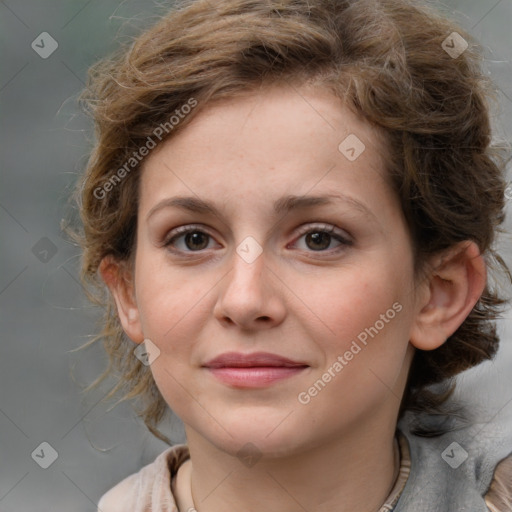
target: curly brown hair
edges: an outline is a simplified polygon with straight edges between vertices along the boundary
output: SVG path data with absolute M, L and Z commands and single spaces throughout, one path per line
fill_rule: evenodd
M 504 217 L 505 161 L 497 147 L 492 146 L 488 98 L 496 98 L 494 85 L 482 70 L 482 49 L 472 37 L 441 13 L 411 0 L 197 0 L 180 2 L 128 46 L 90 68 L 87 87 L 80 98 L 96 124 L 96 143 L 77 191 L 82 228 L 74 234 L 83 248 L 81 276 L 93 300 L 105 310 L 101 333 L 82 348 L 102 339 L 109 358 L 108 368 L 88 389 L 97 385 L 116 368 L 120 378 L 106 400 L 122 389 L 125 399 L 139 397 L 145 406 L 139 413 L 152 433 L 169 444 L 170 440 L 155 428 L 169 409 L 153 379 L 150 369 L 133 356 L 133 343 L 124 335 L 113 300 L 97 272 L 102 259 L 109 254 L 120 261 L 130 261 L 134 251 L 138 200 L 139 162 L 128 171 L 125 164 L 154 134 L 156 126 L 169 126 L 169 116 L 194 99 L 198 104 L 162 137 L 163 141 L 181 131 L 211 101 L 238 96 L 262 85 L 285 81 L 295 85 L 312 82 L 325 86 L 384 134 L 390 151 L 386 169 L 402 205 L 412 237 L 416 273 L 423 272 L 428 257 L 468 239 L 477 243 L 489 269 L 511 273 L 493 246 Z M 453 376 L 494 356 L 499 342 L 494 321 L 507 301 L 488 283 L 477 304 L 458 330 L 437 350 L 415 352 L 401 409 L 423 409 L 444 403 L 448 394 L 432 394 L 428 385 L 452 381 Z M 464 40 L 469 45 L 459 56 L 449 52 L 448 48 Z

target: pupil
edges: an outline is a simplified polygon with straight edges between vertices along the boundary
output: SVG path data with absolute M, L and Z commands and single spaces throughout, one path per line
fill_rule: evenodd
M 329 246 L 330 236 L 328 233 L 322 232 L 315 232 L 313 233 L 309 233 L 306 237 L 306 242 L 313 241 L 313 244 L 319 244 L 321 245 L 320 249 L 324 249 L 328 247 Z M 313 247 L 309 247 L 313 249 L 315 248 Z M 322 245 L 322 241 L 324 242 Z
M 204 233 L 197 232 L 193 232 L 191 233 L 187 233 L 185 241 L 186 241 L 187 246 L 191 249 L 204 249 L 207 245 L 206 237 Z M 201 237 L 203 237 L 203 244 L 201 244 Z M 199 247 L 193 245 L 197 244 L 201 247 Z

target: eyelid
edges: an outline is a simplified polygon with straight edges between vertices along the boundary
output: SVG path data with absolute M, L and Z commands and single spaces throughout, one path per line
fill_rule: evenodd
M 208 230 L 204 225 L 198 224 L 189 224 L 180 226 L 173 229 L 163 238 L 162 243 L 164 247 L 169 245 L 171 241 L 181 235 L 186 234 L 190 232 L 198 231 L 203 232 L 212 238 L 215 238 Z
M 195 229 L 207 231 L 207 230 L 204 225 L 198 224 L 186 224 L 172 229 L 169 235 L 172 233 L 173 236 L 177 234 L 179 234 L 194 230 Z M 170 236 L 166 237 L 169 238 Z
M 338 237 L 346 244 L 352 244 L 353 242 L 350 236 L 346 231 L 338 229 L 337 227 L 332 224 L 324 223 L 311 223 L 303 225 L 299 229 L 298 236 L 302 236 L 304 234 L 309 232 L 313 232 L 316 230 L 328 233 L 334 235 Z

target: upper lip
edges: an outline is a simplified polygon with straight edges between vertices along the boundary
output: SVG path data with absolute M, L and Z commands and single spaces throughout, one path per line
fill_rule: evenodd
M 309 366 L 304 363 L 292 360 L 288 358 L 271 353 L 261 352 L 246 354 L 234 352 L 226 352 L 206 362 L 203 366 L 210 368 L 237 367 L 294 367 Z

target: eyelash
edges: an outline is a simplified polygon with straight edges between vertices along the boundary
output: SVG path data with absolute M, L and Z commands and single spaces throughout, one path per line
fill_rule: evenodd
M 299 238 L 308 233 L 327 233 L 333 238 L 340 242 L 341 245 L 337 248 L 329 250 L 323 250 L 315 251 L 311 250 L 306 252 L 319 253 L 336 253 L 348 246 L 353 245 L 353 242 L 347 238 L 336 232 L 335 226 L 327 224 L 319 224 L 315 226 L 304 226 L 299 229 L 298 238 Z M 211 238 L 214 237 L 198 225 L 188 225 L 179 227 L 172 231 L 170 236 L 166 240 L 163 245 L 171 251 L 171 252 L 179 254 L 188 253 L 197 253 L 199 254 L 207 249 L 195 251 L 184 251 L 172 248 L 172 244 L 181 237 L 189 233 L 195 232 L 199 232 L 206 235 Z

